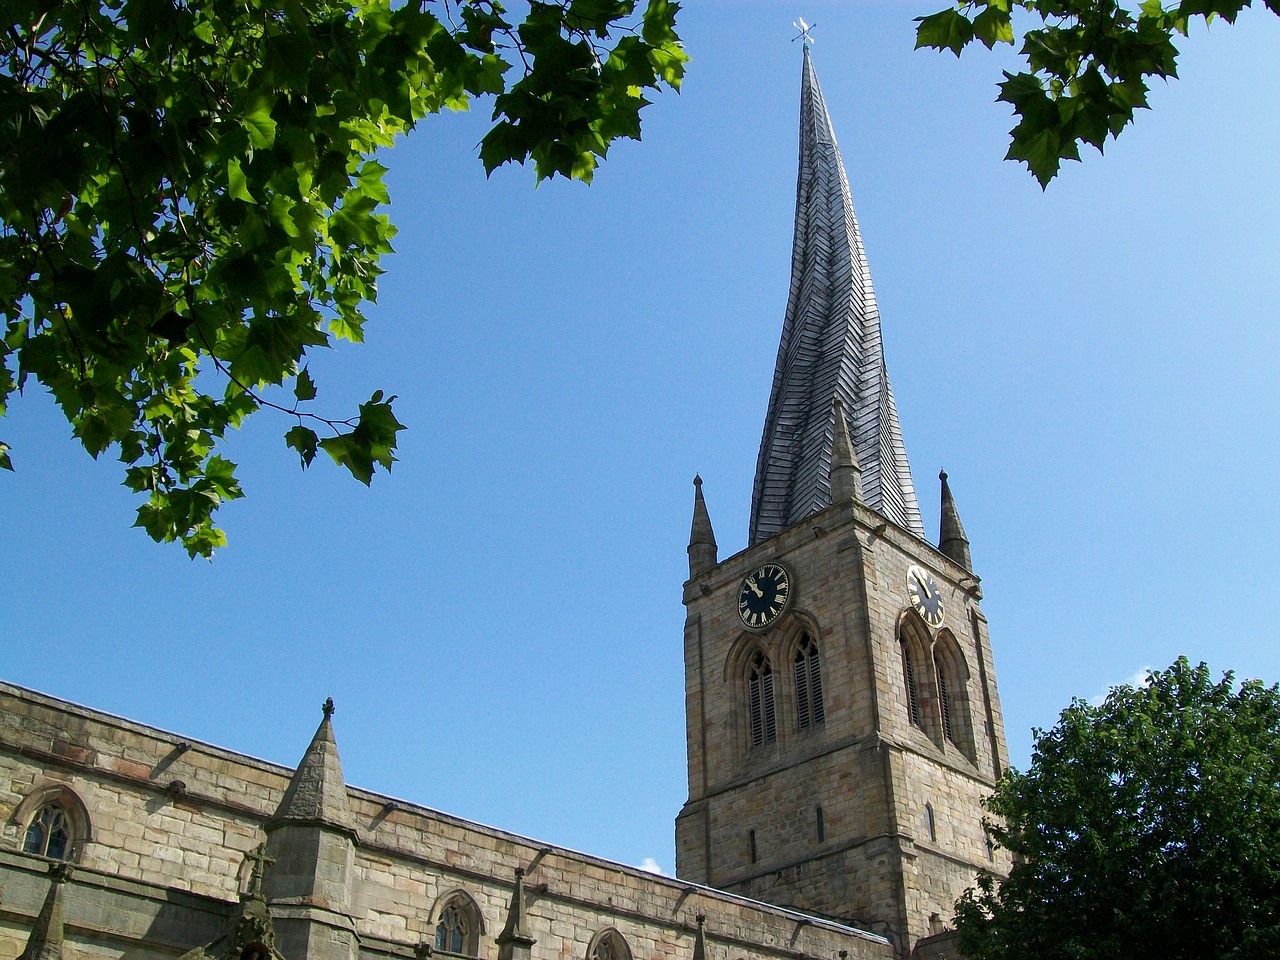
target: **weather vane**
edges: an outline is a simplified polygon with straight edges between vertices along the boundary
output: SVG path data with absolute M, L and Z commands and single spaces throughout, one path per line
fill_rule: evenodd
M 811 35 L 811 31 L 816 25 L 807 24 L 802 17 L 792 23 L 798 32 L 797 36 L 792 38 L 792 42 L 798 40 L 802 40 L 806 47 L 816 42 Z

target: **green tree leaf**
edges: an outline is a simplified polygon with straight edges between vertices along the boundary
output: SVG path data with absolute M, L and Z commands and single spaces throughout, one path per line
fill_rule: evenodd
M 300 401 L 307 401 L 312 400 L 316 397 L 317 393 L 316 387 L 314 381 L 310 375 L 308 369 L 304 366 L 299 372 L 296 379 L 294 392 L 296 398 Z
M 271 116 L 272 99 L 265 96 L 258 96 L 251 107 L 241 118 L 248 136 L 250 146 L 260 149 L 274 145 L 277 125 Z
M 310 466 L 316 454 L 318 447 L 318 437 L 314 431 L 300 425 L 296 425 L 284 434 L 287 446 L 298 451 L 303 468 Z
M 974 38 L 974 25 L 959 9 L 949 8 L 937 13 L 915 19 L 918 24 L 917 31 L 916 48 L 929 47 L 941 50 L 949 48 L 958 58 L 964 48 Z

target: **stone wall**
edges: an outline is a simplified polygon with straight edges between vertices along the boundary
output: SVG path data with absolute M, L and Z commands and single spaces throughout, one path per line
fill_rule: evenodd
M 265 840 L 264 827 L 280 805 L 293 771 L 0 683 L 0 960 L 17 957 L 49 887 L 49 860 L 21 852 L 33 798 L 69 789 L 84 806 L 83 836 L 65 902 L 68 958 L 169 959 L 225 933 L 245 884 L 244 854 Z M 432 942 L 444 901 L 462 892 L 480 925 L 474 956 L 497 960 L 495 938 L 506 922 L 518 868 L 524 868 L 528 930 L 533 937 L 532 960 L 585 960 L 593 937 L 610 928 L 624 937 L 633 960 L 688 960 L 692 955 L 697 915 L 705 915 L 708 960 L 837 960 L 843 950 L 854 960 L 890 957 L 887 942 L 869 933 L 529 840 L 367 791 L 345 789 L 356 841 L 349 882 L 350 917 L 359 939 L 359 958 L 412 957 L 416 946 Z

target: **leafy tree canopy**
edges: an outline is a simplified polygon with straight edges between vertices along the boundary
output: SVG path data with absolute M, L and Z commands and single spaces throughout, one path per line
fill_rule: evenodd
M 1102 151 L 1108 136 L 1117 137 L 1139 108 L 1147 108 L 1148 78 L 1176 78 L 1178 51 L 1173 42 L 1174 34 L 1186 35 L 1193 20 L 1221 18 L 1230 24 L 1253 0 L 1183 0 L 1167 7 L 1159 0 L 1144 0 L 1134 11 L 1113 0 L 957 0 L 955 6 L 917 20 L 917 46 L 949 50 L 958 55 L 975 39 L 990 49 L 998 43 L 1015 43 L 1015 16 L 1020 10 L 1039 24 L 1023 33 L 1021 53 L 1030 71 L 1013 74 L 1006 72 L 997 100 L 1011 103 L 1018 118 L 1006 158 L 1022 161 L 1043 188 L 1058 174 L 1062 159 L 1080 160 L 1079 145 L 1089 144 Z M 1260 4 L 1280 16 L 1280 0 L 1260 0 Z
M 1280 691 L 1253 679 L 1237 685 L 1229 673 L 1215 683 L 1206 667 L 1179 659 L 1168 671 L 1153 674 L 1142 687 L 1116 687 L 1099 707 L 1077 700 L 1063 712 L 1055 729 L 1038 732 L 1030 770 L 1004 777 L 987 807 L 998 819 L 989 826 L 996 841 L 1014 854 L 1014 866 L 1007 880 L 987 876 L 956 905 L 962 955 L 974 960 L 1159 957 L 1164 958 L 1259 958 L 1280 956 Z
M 377 153 L 428 114 L 465 108 L 477 96 L 493 96 L 493 125 L 479 147 L 485 169 L 532 160 L 537 179 L 560 175 L 587 181 L 616 138 L 638 138 L 646 91 L 679 85 L 686 58 L 675 31 L 673 0 L 533 0 L 520 20 L 492 0 L 273 0 L 8 0 L 0 35 L 0 405 L 34 379 L 49 389 L 89 454 L 114 451 L 125 466 L 125 485 L 146 497 L 136 520 L 156 541 L 181 541 L 192 556 L 209 554 L 226 540 L 213 521 L 218 505 L 242 495 L 232 463 L 217 453 L 226 433 L 263 406 L 285 411 L 292 425 L 284 437 L 306 467 L 321 449 L 363 482 L 392 464 L 399 424 L 388 397 L 377 391 L 351 418 L 332 419 L 315 412 L 316 386 L 304 363 L 308 352 L 339 339 L 358 342 L 394 230 L 379 208 L 389 201 Z M 0 467 L 12 469 L 9 447 L 0 442 Z

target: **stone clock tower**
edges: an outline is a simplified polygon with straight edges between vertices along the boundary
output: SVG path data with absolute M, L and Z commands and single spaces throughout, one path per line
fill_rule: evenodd
M 698 479 L 684 602 L 689 799 L 676 820 L 678 877 L 816 915 L 852 922 L 889 936 L 899 957 L 944 956 L 954 902 L 981 869 L 1005 872 L 1008 866 L 985 838 L 980 803 L 1007 765 L 1007 751 L 978 579 L 945 474 L 941 476 L 941 529 L 938 547 L 926 542 L 883 357 L 878 309 L 839 151 L 806 46 L 802 79 L 799 174 L 791 286 L 756 473 L 748 548 L 721 563 Z

